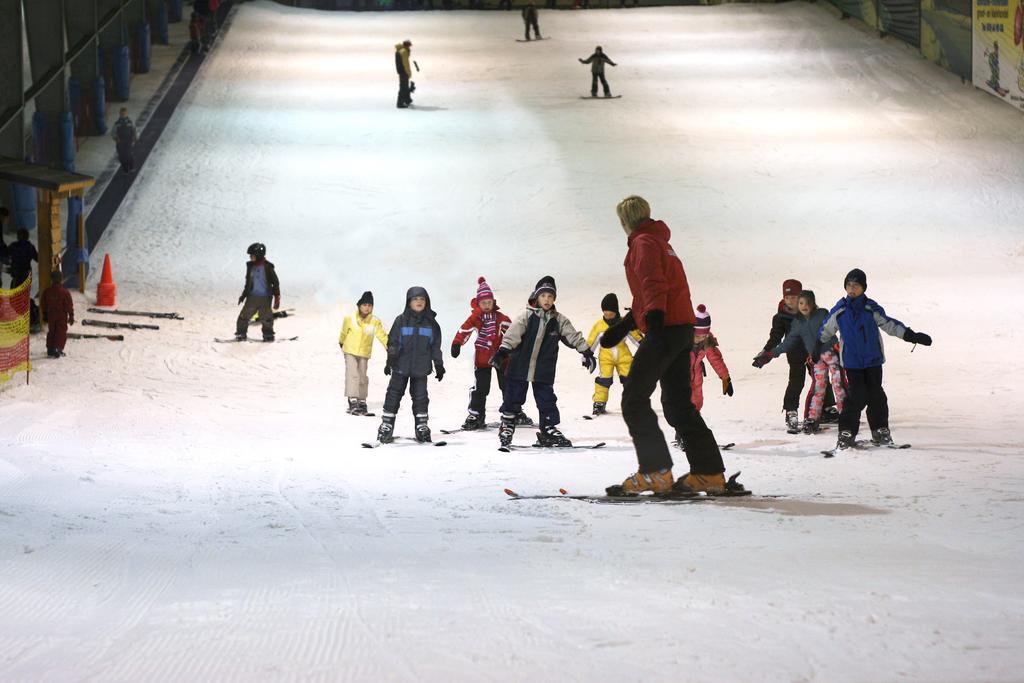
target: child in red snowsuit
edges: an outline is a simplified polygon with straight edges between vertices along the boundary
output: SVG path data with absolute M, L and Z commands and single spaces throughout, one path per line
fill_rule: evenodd
M 697 306 L 694 344 L 691 353 L 690 371 L 691 375 L 691 400 L 698 412 L 703 408 L 703 379 L 706 373 L 703 363 L 705 359 L 709 362 L 722 383 L 723 395 L 732 396 L 734 392 L 728 369 L 725 363 L 716 338 L 710 333 L 711 319 L 704 303 Z
M 48 329 L 46 344 L 47 348 L 47 355 L 52 358 L 58 358 L 64 355 L 64 349 L 67 339 L 68 325 L 74 325 L 74 310 L 73 303 L 70 293 L 63 285 L 61 271 L 53 271 L 51 275 L 51 286 L 44 291 L 41 297 L 41 312 L 43 321 L 47 323 Z
M 476 297 L 470 301 L 472 311 L 455 336 L 451 348 L 451 356 L 456 359 L 460 354 L 461 348 L 468 340 L 475 329 L 476 333 L 474 367 L 475 380 L 471 394 L 467 417 L 461 429 L 468 431 L 484 428 L 486 424 L 486 399 L 490 390 L 492 369 L 490 362 L 511 322 L 510 318 L 499 311 L 494 294 L 482 275 L 478 280 L 478 287 Z M 501 372 L 497 372 L 499 388 L 504 391 L 505 377 Z

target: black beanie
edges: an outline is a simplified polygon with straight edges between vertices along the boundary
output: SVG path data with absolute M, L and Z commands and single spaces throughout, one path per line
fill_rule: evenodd
M 617 296 L 613 293 L 609 293 L 601 300 L 601 308 L 602 312 L 607 311 L 614 312 L 617 316 L 619 313 L 619 306 Z
M 540 294 L 547 292 L 557 297 L 556 287 L 554 278 L 551 276 L 543 276 L 537 283 L 531 299 L 536 300 Z
M 366 304 L 373 306 L 374 302 L 373 295 L 371 291 L 365 291 L 357 302 L 357 306 L 361 305 Z
M 860 284 L 865 291 L 867 287 L 866 278 L 866 274 L 860 268 L 855 268 L 847 274 L 844 280 L 844 289 L 847 283 L 853 282 Z

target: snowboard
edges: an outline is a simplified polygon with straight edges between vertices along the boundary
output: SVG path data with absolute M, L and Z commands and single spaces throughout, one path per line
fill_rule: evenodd
M 411 437 L 406 437 L 399 436 L 395 437 L 395 442 L 411 442 L 417 445 L 428 446 L 442 447 L 447 445 L 447 441 L 425 442 L 420 442 Z M 372 449 L 387 445 L 394 445 L 394 441 L 390 444 L 385 444 L 379 441 L 375 441 L 373 442 L 364 442 L 361 444 L 363 448 Z
M 608 97 L 600 96 L 580 96 L 580 99 L 585 100 L 607 100 L 618 99 L 622 97 L 622 95 L 613 95 Z
M 540 38 L 529 39 L 531 40 L 521 39 L 516 39 L 516 42 L 522 43 L 526 43 L 537 42 L 550 39 L 549 37 L 538 37 Z
M 231 338 L 214 338 L 214 341 L 218 343 L 237 343 L 242 342 L 265 343 L 277 343 L 297 340 L 299 336 L 292 336 L 294 337 L 277 338 L 270 342 L 266 342 L 260 338 L 254 338 L 238 339 L 233 337 Z

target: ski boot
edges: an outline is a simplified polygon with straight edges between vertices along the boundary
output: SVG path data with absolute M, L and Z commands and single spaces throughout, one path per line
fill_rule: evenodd
M 800 430 L 800 425 L 797 411 L 793 410 L 787 410 L 785 414 L 786 428 L 787 432 L 791 434 L 797 434 Z
M 352 414 L 359 416 L 365 416 L 368 412 L 368 408 L 366 402 L 363 400 L 357 400 L 357 405 Z
M 475 431 L 483 428 L 484 422 L 480 416 L 470 413 L 464 422 L 461 428 L 464 431 Z
M 431 443 L 431 432 L 428 423 L 428 415 L 415 415 L 415 438 L 418 443 Z
M 819 419 L 820 424 L 833 424 L 838 423 L 840 414 L 840 412 L 838 408 L 834 406 L 830 406 L 823 410 L 820 420 Z
M 394 430 L 395 416 L 386 414 L 382 416 L 382 421 L 378 429 L 377 440 L 383 444 L 391 444 L 394 440 Z
M 532 419 L 527 416 L 524 412 L 520 411 L 514 418 L 516 426 L 530 426 L 531 428 L 535 424 Z
M 725 494 L 726 490 L 726 480 L 723 473 L 705 474 L 695 474 L 691 472 L 678 479 L 671 487 L 673 491 L 684 493 L 705 493 L 715 495 Z
M 675 438 L 673 441 L 673 445 L 678 448 L 684 452 L 686 451 L 686 441 L 684 436 L 680 433 L 676 431 Z
M 890 446 L 894 443 L 891 437 L 890 431 L 887 427 L 883 427 L 876 430 L 872 430 L 871 443 L 876 446 Z
M 515 418 L 509 418 L 503 415 L 499 427 L 499 437 L 500 447 L 507 448 L 511 446 L 516 427 L 516 422 Z
M 606 414 L 606 402 L 594 402 L 593 405 L 592 415 L 597 416 Z
M 836 448 L 835 447 L 836 452 L 842 451 L 855 448 L 855 438 L 851 431 L 840 431 L 838 437 Z
M 264 334 L 263 337 L 263 341 L 266 342 L 274 342 L 275 340 L 275 336 L 272 332 L 271 334 Z
M 47 356 L 51 358 L 54 358 L 59 357 L 56 352 L 56 349 L 52 348 L 47 348 Z
M 812 420 L 805 420 L 802 427 L 802 433 L 805 435 L 809 435 L 814 434 L 820 431 L 819 422 Z
M 613 485 L 606 488 L 606 494 L 610 496 L 634 496 L 646 491 L 650 491 L 654 493 L 670 493 L 673 489 L 673 476 L 670 469 L 663 469 L 658 471 L 649 473 L 635 473 L 626 478 L 622 484 Z
M 234 337 L 236 341 L 240 341 L 239 342 L 248 340 L 247 339 L 247 334 L 245 333 L 236 333 Z
M 536 433 L 537 435 L 537 443 L 542 446 L 547 447 L 564 448 L 573 446 L 571 442 L 553 425 L 549 425 Z
M 358 407 L 359 403 L 358 399 L 352 398 L 348 398 L 348 407 L 346 412 L 349 414 L 356 414 Z

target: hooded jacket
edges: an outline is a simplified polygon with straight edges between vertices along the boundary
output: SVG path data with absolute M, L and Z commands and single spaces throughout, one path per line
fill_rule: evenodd
M 374 336 L 386 348 L 388 344 L 388 335 L 384 330 L 382 322 L 372 313 L 364 318 L 357 311 L 345 317 L 339 337 L 339 342 L 344 353 L 368 359 L 371 355 Z
M 263 264 L 268 288 L 273 296 L 280 296 L 280 286 L 274 265 L 270 262 L 264 259 Z M 249 297 L 253 287 L 253 270 L 257 263 L 250 260 L 246 265 L 246 274 L 244 288 L 241 297 Z
M 829 310 L 818 307 L 807 317 L 800 315 L 793 318 L 788 333 L 783 341 L 774 346 L 771 350 L 773 356 L 778 357 L 784 353 L 814 354 L 813 353 L 818 342 L 820 329 L 829 315 Z M 837 343 L 834 335 L 822 344 L 826 349 L 830 349 Z
M 764 346 L 763 350 L 770 351 L 781 343 L 790 332 L 793 321 L 800 314 L 791 312 L 786 307 L 784 301 L 780 300 L 777 312 L 772 318 L 771 328 L 768 340 Z M 790 364 L 802 364 L 806 357 L 803 349 L 797 348 L 787 352 L 787 358 Z
M 474 367 L 479 369 L 488 367 L 493 356 L 500 346 L 503 338 L 511 323 L 511 319 L 500 311 L 496 301 L 491 312 L 485 312 L 480 309 L 476 297 L 470 301 L 472 312 L 463 324 L 453 340 L 454 344 L 461 346 L 467 343 L 474 330 L 476 331 Z
M 389 334 L 387 348 L 388 362 L 393 372 L 414 377 L 424 377 L 430 375 L 434 369 L 444 369 L 441 348 L 441 330 L 436 321 L 436 314 L 431 308 L 429 295 L 423 287 L 412 287 L 407 291 L 405 309 L 402 314 L 396 317 Z M 426 299 L 426 308 L 420 312 L 413 311 L 410 306 L 411 299 L 420 295 Z
M 647 332 L 646 314 L 653 309 L 665 312 L 665 326 L 687 324 L 694 325 L 696 321 L 687 280 L 681 261 L 669 243 L 671 233 L 666 224 L 659 220 L 650 220 L 637 227 L 627 238 L 628 249 L 624 263 L 626 276 L 633 298 L 631 307 L 638 327 L 643 334 Z
M 849 369 L 862 369 L 884 365 L 885 359 L 880 330 L 902 339 L 908 329 L 902 322 L 888 317 L 882 307 L 862 294 L 858 298 L 845 297 L 839 300 L 829 313 L 819 332 L 818 337 L 824 344 L 839 332 L 840 354 L 843 367 Z
M 531 306 L 518 315 L 504 336 L 500 346 L 512 350 L 507 372 L 508 376 L 513 379 L 550 384 L 554 382 L 560 340 L 583 354 L 590 347 L 582 334 L 576 330 L 568 319 L 553 307 L 547 311 L 540 307 Z

